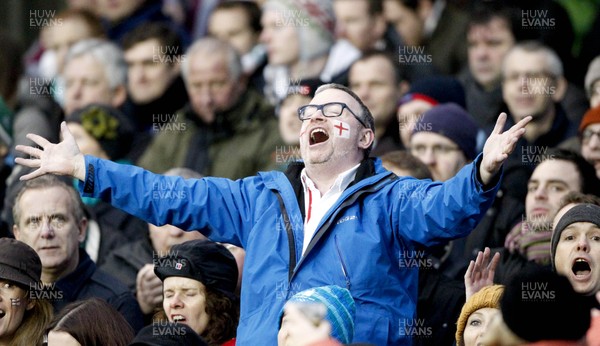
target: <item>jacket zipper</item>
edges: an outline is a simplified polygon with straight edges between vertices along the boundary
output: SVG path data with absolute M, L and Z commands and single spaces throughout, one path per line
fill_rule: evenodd
M 389 171 L 389 174 L 373 185 L 364 188 L 356 191 L 345 199 L 345 201 L 339 204 L 335 212 L 329 216 L 327 221 L 318 229 L 305 252 L 298 262 L 295 251 L 292 251 L 292 246 L 295 246 L 291 225 L 286 224 L 286 230 L 288 233 L 288 237 L 290 252 L 289 283 L 291 282 L 296 272 L 295 268 L 302 263 L 306 256 L 331 225 L 333 221 L 333 219 L 339 212 L 357 201 L 359 197 L 366 193 L 371 193 L 378 190 L 390 182 L 399 178 L 394 174 Z M 287 212 L 281 196 L 277 190 L 272 190 L 275 192 L 282 210 L 287 217 Z
M 295 247 L 295 241 L 293 231 L 287 210 L 283 201 L 282 197 L 278 191 L 274 190 L 275 193 L 278 199 L 283 219 L 285 229 L 287 234 L 288 240 L 288 248 L 290 260 L 288 271 L 288 282 L 292 282 L 291 281 L 297 262 Z
M 349 277 L 347 273 L 346 266 L 342 256 L 341 253 L 338 241 L 337 234 L 334 237 L 335 247 L 341 263 L 341 268 L 346 281 L 346 287 L 349 291 L 351 287 L 351 283 Z

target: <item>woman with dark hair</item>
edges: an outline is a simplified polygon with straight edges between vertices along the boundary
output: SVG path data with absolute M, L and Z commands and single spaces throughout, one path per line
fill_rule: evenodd
M 35 250 L 24 243 L 11 238 L 0 238 L 0 345 L 21 346 L 41 345 L 43 340 L 43 329 L 52 317 L 52 307 L 48 301 L 44 299 L 38 290 L 41 286 L 41 261 Z
M 196 332 L 211 346 L 234 345 L 237 326 L 239 318 L 239 303 L 235 293 L 238 276 L 238 268 L 234 257 L 223 245 L 207 240 L 192 240 L 173 246 L 168 255 L 157 260 L 155 264 L 155 273 L 163 282 L 163 310 L 155 316 L 155 321 L 165 321 L 183 323 L 189 326 Z
M 66 306 L 53 320 L 47 328 L 48 333 L 47 336 L 48 346 L 82 345 L 80 346 L 104 345 L 125 346 L 129 344 L 134 337 L 133 330 L 125 319 L 119 312 L 106 302 L 98 298 L 92 298 L 74 302 Z

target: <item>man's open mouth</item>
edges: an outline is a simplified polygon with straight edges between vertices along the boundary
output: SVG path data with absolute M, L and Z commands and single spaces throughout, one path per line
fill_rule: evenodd
M 311 131 L 309 138 L 309 145 L 313 145 L 322 143 L 326 142 L 329 138 L 329 135 L 324 129 L 320 128 L 316 128 Z
M 591 267 L 588 261 L 582 258 L 576 258 L 572 266 L 572 271 L 576 276 L 580 277 L 588 275 L 591 273 Z

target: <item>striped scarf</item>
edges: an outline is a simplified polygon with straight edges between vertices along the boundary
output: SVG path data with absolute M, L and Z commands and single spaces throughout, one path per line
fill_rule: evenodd
M 530 261 L 534 261 L 541 265 L 550 265 L 550 256 L 552 229 L 551 224 L 545 224 L 535 227 L 529 221 L 522 221 L 513 227 L 506 237 L 504 246 L 512 253 L 518 252 Z

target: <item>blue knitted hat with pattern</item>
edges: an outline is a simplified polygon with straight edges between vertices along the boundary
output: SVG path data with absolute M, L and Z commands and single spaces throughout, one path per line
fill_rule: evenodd
M 288 303 L 292 302 L 309 303 L 321 303 L 326 306 L 327 310 L 325 318 L 332 326 L 331 336 L 344 344 L 352 343 L 354 333 L 355 303 L 348 289 L 333 285 L 329 285 L 305 290 L 296 294 L 289 299 Z

